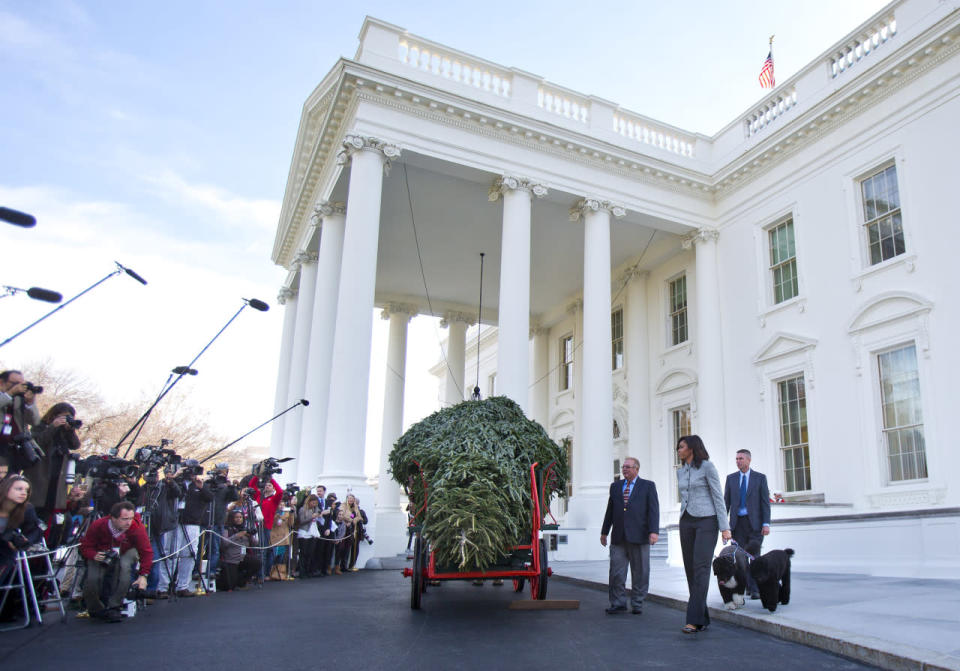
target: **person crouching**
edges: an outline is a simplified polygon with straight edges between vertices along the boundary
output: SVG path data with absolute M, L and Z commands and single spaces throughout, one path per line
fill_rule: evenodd
M 240 510 L 232 510 L 227 513 L 225 531 L 225 538 L 221 540 L 220 555 L 220 572 L 217 585 L 219 591 L 230 591 L 244 588 L 251 577 L 256 576 L 260 569 L 260 559 L 254 554 L 245 550 L 255 542 L 246 527 L 244 516 Z

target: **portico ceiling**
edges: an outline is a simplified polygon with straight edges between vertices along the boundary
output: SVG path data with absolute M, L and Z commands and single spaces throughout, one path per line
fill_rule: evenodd
M 416 305 L 421 313 L 428 313 L 427 292 L 435 315 L 455 310 L 476 316 L 481 252 L 485 253 L 483 285 L 484 321 L 494 321 L 499 300 L 502 201 L 491 202 L 487 196 L 491 185 L 498 175 L 407 151 L 393 165 L 384 179 L 377 266 L 376 303 L 380 307 L 396 301 Z M 569 210 L 579 198 L 572 194 L 551 190 L 545 198 L 533 198 L 531 248 L 531 314 L 534 324 L 578 297 L 583 283 L 583 222 L 570 220 Z M 611 265 L 615 269 L 642 256 L 638 269 L 651 269 L 681 251 L 680 236 L 666 231 L 677 224 L 630 211 L 624 218 L 611 220 Z M 348 172 L 344 170 L 333 194 L 333 199 L 346 201 Z

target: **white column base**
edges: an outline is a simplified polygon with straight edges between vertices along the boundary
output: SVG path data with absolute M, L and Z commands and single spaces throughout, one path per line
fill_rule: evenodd
M 609 488 L 589 488 L 583 487 L 569 501 L 564 521 L 558 533 L 568 535 L 568 544 L 563 553 L 564 559 L 577 560 L 592 560 L 609 558 L 608 549 L 600 545 L 600 534 L 609 494 Z M 564 529 L 569 528 L 569 532 Z
M 405 551 L 407 540 L 407 513 L 396 508 L 376 509 L 376 522 L 377 536 L 370 531 L 370 535 L 375 541 L 372 547 L 374 557 L 393 557 Z

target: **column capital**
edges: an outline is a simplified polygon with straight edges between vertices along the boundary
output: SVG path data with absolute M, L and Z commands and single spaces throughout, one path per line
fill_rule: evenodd
M 295 296 L 297 294 L 293 290 L 287 287 L 281 287 L 278 293 L 277 302 L 282 305 L 285 305 L 287 301 Z
M 346 211 L 346 204 L 342 202 L 328 201 L 321 201 L 315 205 L 312 216 L 315 225 L 320 226 L 324 217 L 328 217 L 334 215 L 345 215 Z
M 583 299 L 578 299 L 566 305 L 566 311 L 568 315 L 574 316 L 583 311 Z
M 716 229 L 700 228 L 694 232 L 685 237 L 682 241 L 682 248 L 688 250 L 695 245 L 707 242 L 717 242 L 720 233 Z
M 530 337 L 549 335 L 550 329 L 539 325 L 531 327 L 529 331 Z
M 650 272 L 646 270 L 640 270 L 636 265 L 627 269 L 618 277 L 617 284 L 620 289 L 626 286 L 633 278 L 644 279 L 650 276 Z
M 309 252 L 304 250 L 297 253 L 294 257 L 293 261 L 293 265 L 298 271 L 304 264 L 316 263 L 318 259 L 318 254 L 315 252 Z
M 419 313 L 415 305 L 400 303 L 390 303 L 381 310 L 381 319 L 388 320 L 394 315 L 406 315 L 408 320 Z
M 337 165 L 345 165 L 349 163 L 352 157 L 356 152 L 364 150 L 379 152 L 384 158 L 384 169 L 389 172 L 390 161 L 400 156 L 401 150 L 396 146 L 378 138 L 356 134 L 346 134 L 342 144 L 342 148 L 337 155 Z
M 597 198 L 583 198 L 576 203 L 569 211 L 570 220 L 575 222 L 585 218 L 587 212 L 597 212 L 601 210 L 607 210 L 615 218 L 621 218 L 625 216 L 626 210 L 624 206 Z
M 534 181 L 530 178 L 504 175 L 495 179 L 488 193 L 488 201 L 494 202 L 500 199 L 505 192 L 510 191 L 526 191 L 539 198 L 543 197 L 549 192 L 545 185 Z
M 451 323 L 458 322 L 462 322 L 468 327 L 473 326 L 476 322 L 475 318 L 466 313 L 452 311 L 444 313 L 444 314 L 439 325 L 443 328 L 449 327 Z

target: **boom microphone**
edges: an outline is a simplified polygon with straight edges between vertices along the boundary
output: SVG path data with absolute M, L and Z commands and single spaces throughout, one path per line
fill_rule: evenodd
M 36 287 L 30 287 L 26 292 L 30 298 L 47 302 L 58 303 L 62 300 L 62 294 L 54 291 Z
M 22 227 L 32 227 L 36 225 L 36 218 L 32 215 L 5 207 L 0 207 L 0 220 Z
M 308 406 L 309 405 L 309 401 L 305 399 L 301 399 L 300 402 L 300 404 L 304 406 Z
M 198 374 L 198 370 L 185 366 L 179 366 L 172 369 L 171 373 L 178 375 L 184 375 L 189 374 L 194 376 Z
M 124 266 L 117 262 L 115 262 L 118 267 L 131 277 L 142 284 L 147 286 L 147 281 L 137 273 L 131 269 Z
M 248 305 L 256 310 L 265 312 L 269 310 L 269 305 L 261 300 L 255 299 L 243 299 L 246 303 Z

